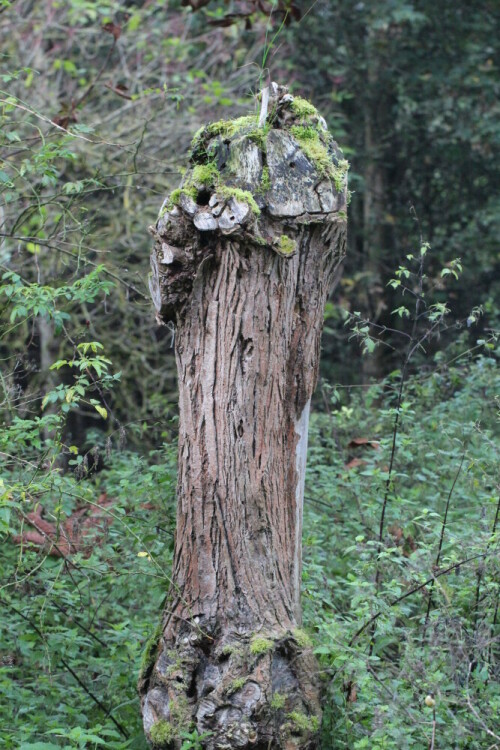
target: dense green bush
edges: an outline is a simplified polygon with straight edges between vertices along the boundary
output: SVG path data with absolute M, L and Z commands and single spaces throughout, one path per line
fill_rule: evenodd
M 78 480 L 78 472 L 61 475 L 55 470 L 45 471 L 33 487 L 26 472 L 22 479 L 16 469 L 4 475 L 4 505 L 15 510 L 14 530 L 26 532 L 25 511 L 35 504 L 31 491 L 43 505 L 46 518 L 60 524 L 76 507 L 94 505 L 103 489 L 116 501 L 108 511 L 113 521 L 104 537 L 87 537 L 88 547 L 65 560 L 47 555 L 50 544 L 36 551 L 16 546 L 4 533 L 1 569 L 1 588 L 0 707 L 2 744 L 8 748 L 90 747 L 145 747 L 135 686 L 144 644 L 158 620 L 169 581 L 175 475 L 175 451 L 171 443 L 147 458 L 117 449 L 109 459 L 109 467 L 93 480 Z M 16 503 L 22 485 L 24 496 Z
M 488 355 L 412 376 L 406 384 L 381 548 L 377 539 L 393 438 L 397 373 L 380 384 L 349 390 L 322 385 L 328 409 L 312 418 L 304 531 L 304 620 L 314 638 L 325 684 L 324 748 L 428 748 L 433 729 L 433 710 L 423 703 L 427 695 L 434 695 L 436 746 L 473 749 L 487 747 L 500 708 L 496 681 L 498 675 L 498 448 L 495 442 L 498 417 L 496 362 Z M 62 473 L 55 462 L 42 464 L 40 457 L 58 450 L 54 436 L 36 443 L 34 426 L 26 425 L 9 448 L 19 455 L 3 471 L 3 554 L 1 564 L 1 629 L 0 734 L 6 748 L 94 747 L 145 747 L 135 686 L 145 642 L 158 620 L 168 584 L 173 534 L 175 482 L 175 445 L 169 429 L 163 448 L 146 457 L 114 447 L 106 460 L 106 469 L 89 478 L 75 470 Z M 26 531 L 25 514 L 40 500 L 48 518 L 61 523 L 78 505 L 94 503 L 103 490 L 115 499 L 109 531 L 89 552 L 82 551 L 65 560 L 47 555 L 48 547 L 34 551 L 14 545 L 8 530 Z
M 316 634 L 328 695 L 325 712 L 325 748 L 414 748 L 425 750 L 431 746 L 433 710 L 423 703 L 428 694 L 435 696 L 435 747 L 478 749 L 493 746 L 500 706 L 498 691 L 498 528 L 499 496 L 498 473 L 498 378 L 495 359 L 482 357 L 462 366 L 445 367 L 411 378 L 405 391 L 381 552 L 378 541 L 381 508 L 384 500 L 393 436 L 395 392 L 394 379 L 349 393 L 325 390 L 331 403 L 332 414 L 315 414 L 312 425 L 305 530 L 304 610 L 306 623 Z M 357 446 L 352 438 L 367 438 L 375 443 Z M 348 460 L 355 455 L 363 463 L 350 469 Z M 380 570 L 378 586 L 374 572 Z

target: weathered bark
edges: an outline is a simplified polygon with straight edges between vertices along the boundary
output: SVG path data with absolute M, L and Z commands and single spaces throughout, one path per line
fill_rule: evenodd
M 212 733 L 203 741 L 206 748 L 287 748 L 316 746 L 320 709 L 315 660 L 300 627 L 300 595 L 302 508 L 309 407 L 317 376 L 324 305 L 345 251 L 346 168 L 318 113 L 273 83 L 269 93 L 267 122 L 261 128 L 257 118 L 209 126 L 194 142 L 191 170 L 185 176 L 184 191 L 173 196 L 179 205 L 167 201 L 154 228 L 151 289 L 159 321 L 175 321 L 180 400 L 178 510 L 172 586 L 160 637 L 148 650 L 140 681 L 145 732 L 154 745 L 180 747 L 178 732 L 194 724 L 200 733 Z M 310 152 L 303 134 L 322 147 Z M 210 164 L 211 178 L 202 167 Z

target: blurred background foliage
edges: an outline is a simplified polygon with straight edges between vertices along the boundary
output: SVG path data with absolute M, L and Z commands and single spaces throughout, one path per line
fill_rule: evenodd
M 169 0 L 0 0 L 0 286 L 1 336 L 0 531 L 2 535 L 0 642 L 0 739 L 5 747 L 45 750 L 61 747 L 145 748 L 134 684 L 145 640 L 157 622 L 168 584 L 174 524 L 176 408 L 174 330 L 156 326 L 147 289 L 150 243 L 147 232 L 166 194 L 179 184 L 192 135 L 203 123 L 256 111 L 256 92 L 271 79 L 314 101 L 350 161 L 349 251 L 341 284 L 327 307 L 321 376 L 312 426 L 305 525 L 304 617 L 315 641 L 325 679 L 324 748 L 492 748 L 500 746 L 498 715 L 498 452 L 497 337 L 499 310 L 500 7 L 497 2 L 304 0 Z M 185 750 L 198 749 L 196 736 L 186 728 Z M 422 703 L 432 693 L 435 707 Z

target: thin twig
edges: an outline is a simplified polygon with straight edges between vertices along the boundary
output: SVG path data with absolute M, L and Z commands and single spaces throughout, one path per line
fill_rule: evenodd
M 388 607 L 392 607 L 428 586 L 432 581 L 457 569 L 466 564 L 475 560 L 487 557 L 489 553 L 484 552 L 462 560 L 441 571 L 436 573 L 421 584 L 393 600 L 388 603 Z M 348 645 L 352 646 L 362 633 L 384 613 L 385 609 L 378 612 L 366 621 L 355 633 L 350 640 Z
M 497 623 L 499 609 L 499 605 L 500 583 L 497 583 L 497 595 L 492 625 L 492 634 L 494 637 L 495 634 Z M 497 525 L 500 517 L 500 495 L 499 497 L 496 510 L 495 518 L 492 529 L 492 538 L 496 532 Z M 489 651 L 490 662 L 493 657 L 493 640 Z M 490 543 L 489 539 L 487 546 L 488 547 Z
M 436 723 L 436 711 L 434 706 L 433 708 L 433 713 L 432 730 L 432 734 L 430 744 L 429 746 L 429 750 L 434 750 L 435 746 Z
M 95 77 L 91 82 L 86 90 L 82 95 L 74 104 L 75 109 L 85 101 L 88 97 L 100 79 L 105 70 L 112 55 L 116 47 L 117 41 L 117 37 L 114 37 L 112 45 L 111 45 L 101 67 Z
M 125 149 L 133 145 L 133 142 L 125 143 L 123 144 L 110 142 L 103 139 L 99 141 L 90 139 L 79 133 L 73 132 L 56 123 L 48 117 L 45 116 L 29 107 L 19 103 L 22 100 L 12 101 L 13 97 L 6 92 L 0 91 L 3 94 L 8 98 L 0 98 L 0 103 L 15 107 L 32 115 L 60 131 L 61 131 L 74 138 L 82 140 L 95 145 L 106 145 L 123 149 Z
M 445 531 L 446 529 L 448 513 L 452 496 L 465 459 L 465 447 L 456 473 L 448 495 L 442 524 L 438 550 L 435 562 L 435 568 L 438 568 L 442 551 Z M 430 590 L 426 614 L 423 631 L 423 640 L 425 639 L 426 631 L 431 611 L 433 592 L 435 583 L 434 579 L 430 585 Z
M 52 244 L 41 238 L 35 237 L 26 237 L 15 235 L 15 236 L 5 233 L 0 233 L 0 237 L 6 238 L 15 241 L 19 241 L 27 243 L 34 242 L 43 247 L 56 250 L 77 260 L 78 256 L 70 250 L 61 247 L 61 243 L 57 244 Z M 102 270 L 106 275 L 115 280 L 123 286 L 133 291 L 144 299 L 149 301 L 149 297 L 134 286 L 126 282 L 107 268 L 104 264 L 95 262 L 85 257 L 85 263 L 86 263 L 96 268 L 102 265 Z M 94 251 L 93 248 L 89 248 L 90 251 Z M 9 268 L 7 267 L 2 264 L 2 267 Z

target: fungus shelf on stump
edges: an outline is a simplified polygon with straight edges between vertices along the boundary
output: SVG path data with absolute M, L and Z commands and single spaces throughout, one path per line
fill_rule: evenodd
M 321 714 L 316 664 L 310 645 L 301 630 L 300 596 L 302 509 L 310 397 L 316 384 L 325 299 L 336 280 L 345 251 L 347 182 L 347 164 L 314 106 L 273 83 L 264 93 L 262 114 L 208 125 L 194 137 L 190 166 L 180 187 L 165 201 L 155 226 L 150 287 L 159 323 L 175 322 L 180 411 L 177 525 L 171 591 L 159 635 L 142 670 L 139 684 L 146 735 L 155 747 L 181 748 L 180 732 L 196 727 L 206 748 L 315 748 Z

